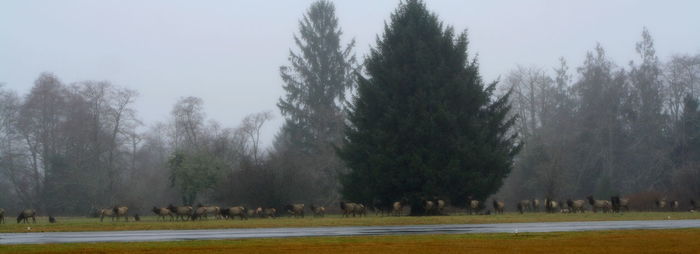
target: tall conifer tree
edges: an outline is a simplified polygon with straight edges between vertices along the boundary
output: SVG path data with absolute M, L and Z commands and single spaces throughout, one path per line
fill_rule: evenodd
M 506 96 L 499 98 L 493 96 L 495 84 L 485 85 L 480 76 L 477 62 L 467 56 L 468 41 L 466 33 L 455 34 L 452 27 L 444 27 L 435 14 L 429 12 L 422 1 L 409 0 L 399 6 L 365 63 L 368 77 L 359 77 L 357 95 L 351 105 L 344 146 L 337 152 L 351 170 L 342 180 L 344 197 L 354 201 L 388 203 L 406 198 L 412 205 L 412 215 L 422 214 L 420 200 L 437 197 L 448 198 L 454 205 L 464 205 L 469 196 L 482 200 L 499 189 L 512 167 L 513 157 L 519 150 L 512 128 L 514 119 L 507 116 L 510 109 Z
M 280 155 L 296 162 L 285 165 L 287 171 L 303 171 L 293 175 L 311 179 L 293 179 L 298 183 L 305 183 L 303 188 L 309 188 L 303 196 L 310 201 L 325 202 L 336 198 L 338 173 L 343 167 L 335 154 L 334 147 L 340 145 L 343 135 L 344 107 L 346 100 L 346 93 L 354 84 L 353 72 L 356 68 L 356 62 L 353 54 L 354 40 L 344 47 L 340 43 L 342 31 L 339 27 L 334 5 L 327 0 L 321 0 L 313 3 L 299 22 L 299 32 L 294 38 L 298 51 L 290 51 L 289 60 L 291 65 L 279 67 L 286 94 L 277 104 L 285 120 L 281 133 L 277 136 L 276 149 Z M 320 199 L 317 194 L 327 196 Z

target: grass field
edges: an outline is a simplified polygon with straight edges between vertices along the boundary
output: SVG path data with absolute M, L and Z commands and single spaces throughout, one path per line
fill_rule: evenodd
M 672 230 L 646 230 L 600 231 L 553 233 L 497 234 L 426 235 L 355 237 L 320 237 L 273 239 L 219 240 L 163 242 L 57 244 L 27 245 L 0 245 L 0 253 L 167 253 L 171 254 L 184 253 L 190 254 L 197 253 L 328 253 L 336 254 L 349 253 L 522 253 L 613 253 L 617 254 L 634 253 L 698 253 L 700 249 L 700 229 L 676 229 Z
M 100 222 L 99 218 L 57 217 L 58 223 L 49 225 L 47 217 L 39 217 L 36 224 L 17 224 L 11 217 L 6 219 L 6 224 L 0 224 L 0 233 L 19 232 L 52 232 L 85 231 L 134 230 L 179 229 L 203 229 L 292 227 L 345 226 L 398 225 L 439 224 L 488 223 L 534 222 L 579 221 L 634 220 L 694 219 L 700 219 L 700 213 L 678 212 L 632 212 L 621 214 L 588 213 L 582 214 L 562 214 L 528 213 L 524 214 L 508 213 L 501 215 L 464 215 L 413 217 L 404 216 L 400 217 L 384 217 L 371 215 L 367 217 L 357 218 L 343 218 L 338 215 L 328 216 L 324 218 L 315 218 L 308 216 L 304 218 L 293 218 L 287 217 L 274 219 L 220 220 L 211 219 L 203 221 L 178 221 L 174 222 L 166 221 L 157 221 L 155 216 L 142 217 L 141 222 L 113 222 L 107 217 L 104 222 Z

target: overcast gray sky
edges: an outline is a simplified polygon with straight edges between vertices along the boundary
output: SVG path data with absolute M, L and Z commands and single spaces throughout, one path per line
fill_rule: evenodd
M 282 93 L 279 66 L 287 63 L 288 51 L 293 45 L 292 35 L 298 30 L 298 21 L 312 1 L 220 1 L 122 0 L 118 1 L 66 0 L 59 1 L 5 0 L 0 2 L 0 83 L 22 94 L 26 94 L 42 71 L 53 72 L 65 83 L 87 80 L 105 80 L 137 90 L 140 94 L 136 106 L 140 117 L 147 125 L 166 120 L 173 105 L 180 96 L 196 96 L 204 99 L 207 116 L 229 127 L 235 127 L 245 115 L 266 110 L 274 111 L 276 119 L 268 125 L 265 140 L 269 143 L 282 121 L 275 104 Z M 478 53 L 482 72 L 486 80 L 494 80 L 518 64 L 554 68 L 560 55 L 567 59 L 572 69 L 581 64 L 586 53 L 599 41 L 618 65 L 625 66 L 635 58 L 634 45 L 641 38 L 642 26 L 648 27 L 656 42 L 657 54 L 663 59 L 678 53 L 700 54 L 700 1 L 564 1 L 552 0 L 514 1 L 426 1 L 429 9 L 437 13 L 443 21 L 459 30 L 468 29 L 471 44 L 470 55 Z M 399 1 L 335 1 L 337 14 L 344 33 L 344 42 L 354 37 L 357 42 L 356 52 L 359 58 L 366 54 Z

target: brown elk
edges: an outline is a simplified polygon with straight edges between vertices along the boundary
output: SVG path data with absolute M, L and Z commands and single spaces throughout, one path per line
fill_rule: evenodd
M 629 211 L 629 198 L 621 198 L 618 196 L 612 196 L 610 202 L 611 200 L 612 210 L 614 212 L 621 212 L 622 210 Z
M 544 201 L 545 211 L 549 213 L 552 213 L 559 212 L 559 203 L 549 198 L 545 198 Z
M 397 201 L 392 204 L 392 209 L 391 214 L 394 216 L 401 216 L 403 211 L 403 207 L 404 203 L 400 201 Z
M 105 208 L 103 209 L 98 210 L 98 213 L 100 217 L 100 222 L 103 222 L 104 217 L 111 217 L 113 222 L 115 218 L 115 214 L 113 210 L 114 209 Z
M 268 218 L 276 218 L 277 214 L 277 209 L 275 208 L 264 208 L 262 211 L 262 215 Z
M 300 217 L 304 218 L 304 209 L 305 205 L 303 204 L 289 204 L 285 206 L 285 210 L 290 214 L 294 216 L 295 218 Z
M 349 217 L 351 213 L 353 217 L 355 217 L 358 210 L 359 211 L 360 210 L 359 206 L 360 205 L 352 202 L 348 202 L 342 201 L 340 203 L 340 207 L 343 212 L 343 217 Z
M 171 212 L 175 214 L 176 218 L 174 219 L 179 219 L 183 221 L 188 220 L 192 217 L 194 210 L 191 206 L 180 206 L 176 207 L 171 204 L 167 207 Z
M 480 209 L 480 202 L 479 200 L 471 199 L 471 197 L 468 201 L 468 210 L 470 215 L 472 215 L 474 213 L 478 213 L 478 212 Z
M 311 206 L 310 204 L 310 208 L 314 215 L 314 217 L 324 217 L 325 213 L 325 207 L 323 206 L 317 206 L 312 204 Z
M 592 197 L 594 196 L 588 196 L 587 198 L 589 201 L 589 203 L 592 207 L 593 212 L 595 213 L 599 210 L 597 209 L 602 209 L 603 212 L 609 212 L 611 209 L 611 205 L 610 201 L 606 200 L 596 200 Z
M 363 216 L 366 217 L 366 210 L 367 210 L 365 205 L 360 203 L 357 203 L 355 206 L 355 211 L 353 211 L 361 217 Z
M 446 203 L 445 201 L 441 199 L 438 199 L 434 202 L 436 203 L 437 213 L 441 215 L 443 214 L 444 209 L 446 205 Z
M 426 215 L 432 215 L 436 213 L 436 209 L 437 207 L 434 201 L 428 200 L 423 200 L 423 204 L 422 204 L 424 211 Z
M 628 198 L 620 198 L 620 209 L 625 211 L 629 211 L 629 205 L 630 199 Z
M 128 222 L 128 217 L 127 213 L 128 211 L 128 207 L 124 206 L 116 206 L 113 208 L 114 216 L 115 216 L 117 221 L 119 221 L 120 217 L 124 217 L 127 222 Z
M 679 204 L 680 203 L 676 200 L 671 200 L 673 201 L 670 201 L 668 205 L 672 212 L 675 212 L 677 208 L 678 210 Z
M 585 200 L 576 200 L 568 199 L 567 201 L 567 205 L 569 208 L 570 212 L 574 213 L 581 212 L 581 213 L 585 212 L 584 207 L 585 209 Z
M 503 214 L 504 210 L 505 204 L 503 201 L 499 201 L 495 199 L 494 198 L 493 202 L 492 202 L 495 214 Z
M 531 210 L 531 201 L 529 200 L 521 200 L 521 201 L 517 203 L 517 210 L 522 214 L 527 210 Z
M 666 207 L 667 203 L 666 199 L 664 198 L 660 199 L 657 199 L 655 202 L 656 207 L 659 209 L 664 209 Z
M 28 220 L 28 218 L 32 218 L 32 222 L 35 223 L 36 223 L 36 211 L 33 209 L 26 209 L 19 213 L 19 214 L 17 218 L 17 223 L 19 224 L 20 222 L 29 223 Z
M 170 221 L 173 221 L 173 214 L 168 208 L 162 207 L 164 208 L 159 208 L 154 206 L 152 209 L 152 211 L 159 217 L 156 219 L 160 219 L 165 220 L 165 216 L 169 216 L 170 217 Z
M 539 212 L 540 205 L 540 201 L 537 199 L 533 199 L 532 202 L 532 210 L 535 212 Z
M 194 221 L 198 219 L 202 220 L 203 218 L 207 218 L 208 216 L 206 207 L 201 207 L 201 206 L 197 208 L 196 208 L 192 214 L 191 216 L 191 220 Z
M 224 218 L 229 218 L 234 219 L 234 217 L 239 216 L 241 221 L 242 220 L 247 220 L 247 214 L 246 210 L 248 210 L 243 206 L 235 206 L 227 208 L 221 210 L 221 213 Z

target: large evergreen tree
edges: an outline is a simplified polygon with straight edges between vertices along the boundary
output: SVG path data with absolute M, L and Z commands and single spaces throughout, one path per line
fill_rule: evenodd
M 451 27 L 444 27 L 435 14 L 429 12 L 422 1 L 410 0 L 399 6 L 365 63 L 368 77 L 358 76 L 358 93 L 351 105 L 344 146 L 337 151 L 351 171 L 342 178 L 342 193 L 346 199 L 368 203 L 378 201 L 385 204 L 405 198 L 412 204 L 412 215 L 422 214 L 420 200 L 437 197 L 449 199 L 453 205 L 464 205 L 468 196 L 482 200 L 499 189 L 512 167 L 513 157 L 519 149 L 511 128 L 515 120 L 507 115 L 510 109 L 507 97 L 493 98 L 495 83 L 485 85 L 480 76 L 477 62 L 468 58 L 466 32 L 456 35 Z
M 291 179 L 308 189 L 299 197 L 311 202 L 325 202 L 336 198 L 338 172 L 342 170 L 342 163 L 337 159 L 333 147 L 340 145 L 342 139 L 345 116 L 343 108 L 346 101 L 346 93 L 354 84 L 353 72 L 356 68 L 355 58 L 352 52 L 354 41 L 343 47 L 339 41 L 343 31 L 339 28 L 334 6 L 330 1 L 322 0 L 313 3 L 299 23 L 299 34 L 294 37 L 298 52 L 290 51 L 289 59 L 290 65 L 281 67 L 280 72 L 286 94 L 277 104 L 285 120 L 281 133 L 277 136 L 276 145 L 277 155 L 286 160 L 285 165 L 287 171 L 306 171 L 294 175 L 305 176 L 312 179 Z M 321 198 L 316 194 L 329 194 Z

